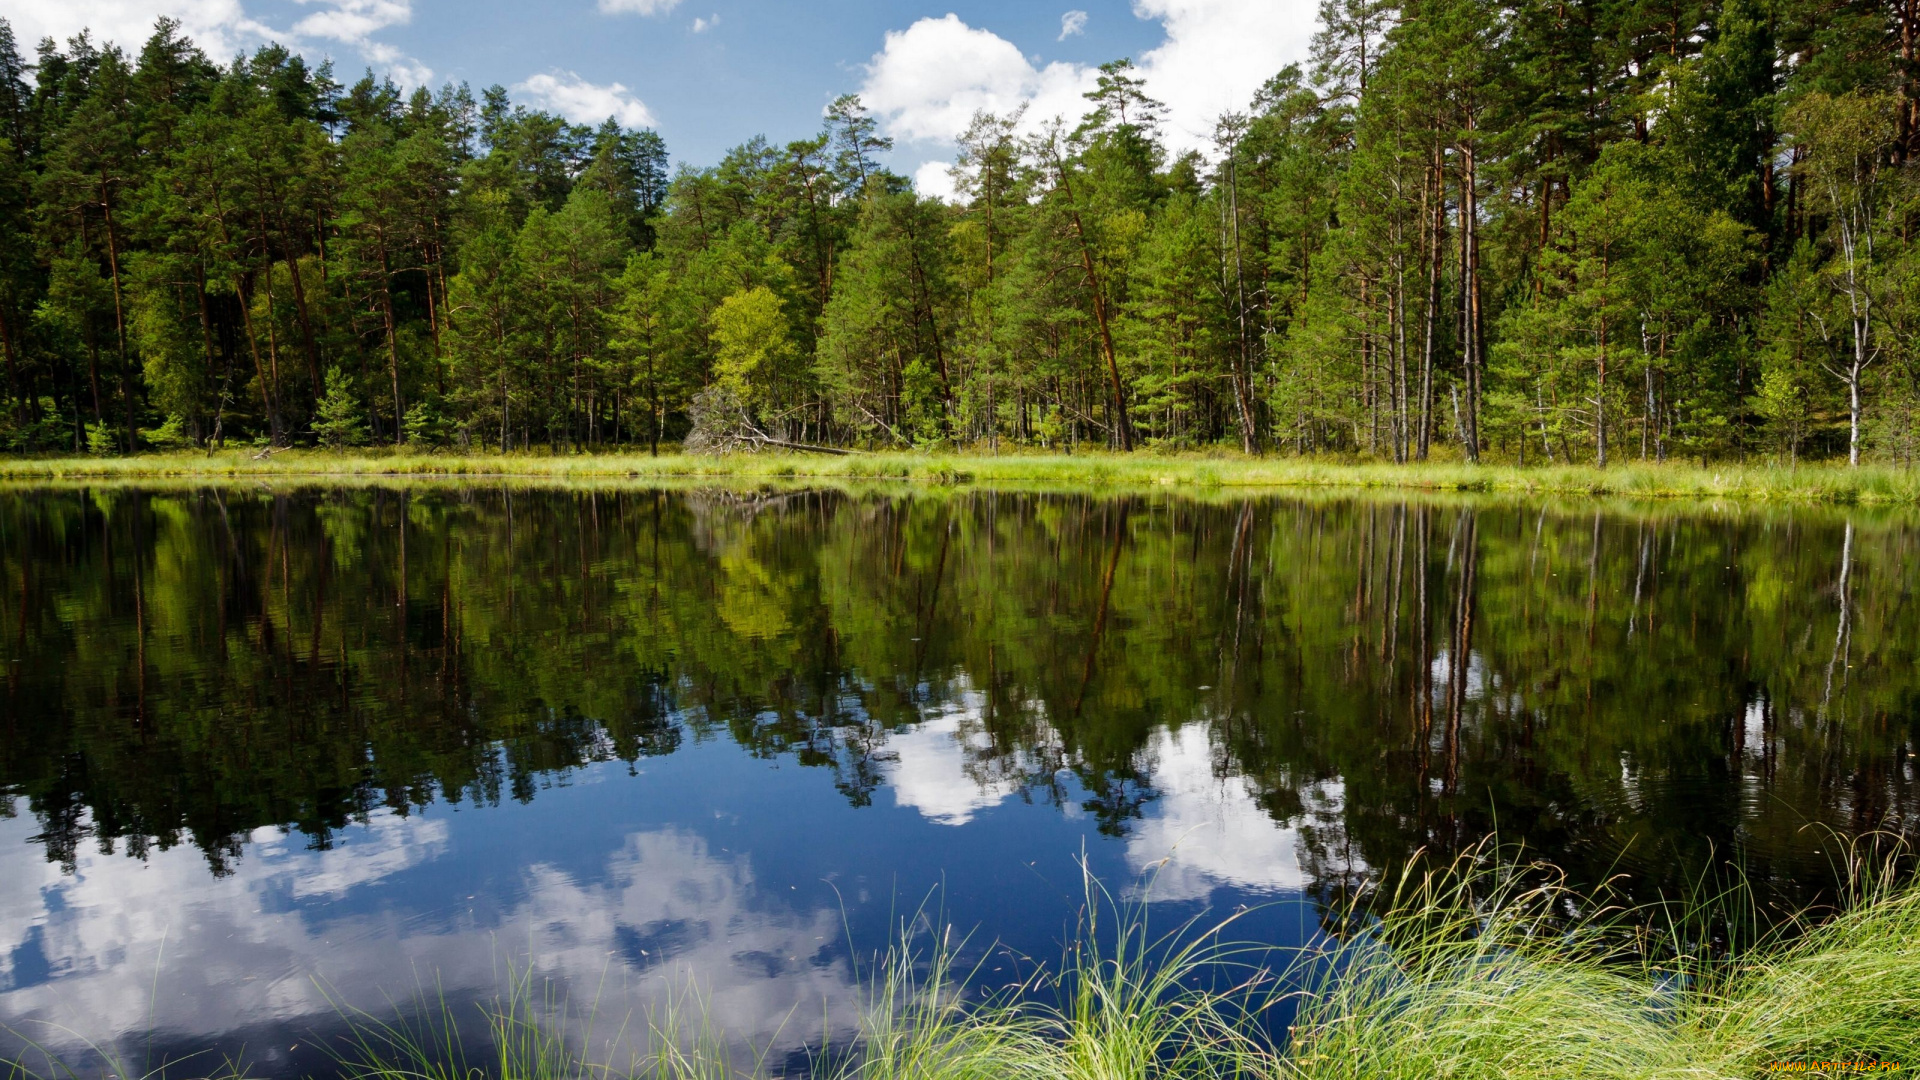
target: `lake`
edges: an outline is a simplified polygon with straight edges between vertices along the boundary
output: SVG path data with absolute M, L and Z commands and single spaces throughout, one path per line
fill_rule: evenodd
M 1825 896 L 1851 836 L 1919 832 L 1920 521 L 1865 509 L 1434 499 L 1066 494 L 955 489 L 787 491 L 444 486 L 268 488 L 0 490 L 0 1018 L 9 1055 L 28 1037 L 77 1060 L 88 1040 L 148 1063 L 200 1050 L 245 1059 L 261 1077 L 325 1072 L 343 1008 L 385 1015 L 424 989 L 464 1008 L 521 970 L 618 1020 L 697 987 L 712 1015 L 782 1070 L 852 1027 L 872 958 L 906 925 L 952 926 L 983 981 L 1013 981 L 1058 956 L 1084 913 L 1088 877 L 1167 924 L 1246 911 L 1233 934 L 1285 946 L 1309 941 L 1351 890 L 1422 851 L 1455 852 L 1493 833 L 1631 901 L 1678 895 L 1743 872 L 1773 912 Z

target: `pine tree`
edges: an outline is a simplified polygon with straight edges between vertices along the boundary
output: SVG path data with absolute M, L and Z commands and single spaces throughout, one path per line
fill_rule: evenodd
M 329 369 L 326 378 L 326 391 L 317 406 L 312 428 L 315 438 L 325 447 L 336 450 L 346 447 L 366 445 L 368 438 L 363 407 L 347 374 L 337 367 Z

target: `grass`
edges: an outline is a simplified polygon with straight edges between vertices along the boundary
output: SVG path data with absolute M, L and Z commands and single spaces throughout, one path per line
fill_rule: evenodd
M 1576 1077 L 1720 1078 L 1760 1076 L 1784 1063 L 1920 1061 L 1920 888 L 1894 885 L 1888 872 L 1870 876 L 1850 911 L 1821 925 L 1793 919 L 1749 946 L 1728 953 L 1705 948 L 1695 928 L 1709 923 L 1700 906 L 1630 912 L 1607 909 L 1553 881 L 1529 884 L 1505 871 L 1456 872 L 1403 880 L 1403 888 L 1375 933 L 1335 947 L 1325 975 L 1306 994 L 1276 1075 L 1305 1078 Z M 1480 896 L 1489 874 L 1500 879 Z
M 369 451 L 336 452 L 294 449 L 258 459 L 252 451 L 151 454 L 120 458 L 25 458 L 0 460 L 0 480 L 32 482 L 98 480 L 321 480 L 392 478 L 520 478 L 543 483 L 588 480 L 740 482 L 844 482 L 889 481 L 1017 487 L 1241 489 L 1333 488 L 1652 498 L 1709 498 L 1754 501 L 1897 505 L 1920 505 L 1920 470 L 1880 464 L 1853 469 L 1837 464 L 1781 466 L 1634 462 L 1613 467 L 1474 465 L 1449 461 L 1404 465 L 1324 458 L 1250 457 L 1227 453 L 1177 454 L 886 453 L 841 457 L 780 453 L 708 457 L 679 454 L 452 454 Z
M 1149 936 L 1144 907 L 1125 908 L 1090 883 L 1087 920 L 1058 967 L 998 993 L 974 994 L 946 939 L 921 949 L 907 936 L 864 983 L 868 1007 L 853 1040 L 836 1050 L 823 1038 L 812 1053 L 811 1075 L 828 1080 L 1392 1080 L 1626 1077 L 1647 1080 L 1729 1080 L 1837 1062 L 1920 1063 L 1920 887 L 1896 883 L 1891 861 L 1872 874 L 1856 874 L 1853 900 L 1837 918 L 1798 918 L 1731 950 L 1708 929 L 1750 901 L 1742 891 L 1630 911 L 1569 889 L 1550 867 L 1493 859 L 1485 847 L 1446 867 L 1414 868 L 1333 920 L 1339 931 L 1297 954 L 1226 943 L 1230 922 L 1204 931 L 1189 923 L 1159 937 Z M 664 1008 L 598 1044 L 638 1046 L 623 1061 L 591 1057 L 594 1017 L 574 1015 L 548 984 L 522 969 L 502 996 L 479 1007 L 484 1047 L 465 1046 L 453 1007 L 423 998 L 406 1021 L 342 1009 L 351 1030 L 336 1052 L 341 1075 L 357 1080 L 753 1080 L 768 1075 L 768 1054 L 737 1051 L 694 988 L 672 996 Z M 1293 1011 L 1287 1038 L 1272 1038 L 1276 1009 Z M 24 1079 L 38 1075 L 17 1064 L 7 1075 Z

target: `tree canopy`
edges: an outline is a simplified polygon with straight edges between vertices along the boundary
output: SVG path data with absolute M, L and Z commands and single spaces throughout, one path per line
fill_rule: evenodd
M 701 392 L 718 386 L 774 441 L 832 445 L 1235 446 L 1244 450 L 1534 461 L 1823 456 L 1911 461 L 1920 444 L 1920 257 L 1915 152 L 1920 149 L 1919 15 L 1889 0 L 1494 3 L 1484 0 L 1325 0 L 1310 62 L 1278 72 L 1243 108 L 1221 116 L 1208 152 L 1180 152 L 1143 73 L 1124 59 L 1100 67 L 1079 119 L 979 114 L 958 140 L 954 201 L 930 199 L 885 165 L 893 145 L 856 95 L 835 99 L 811 136 L 748 139 L 712 167 L 671 166 L 657 132 L 578 124 L 515 104 L 501 87 L 406 91 L 370 72 L 350 86 L 278 45 L 219 66 L 164 19 L 136 55 L 77 36 L 25 56 L 0 20 L 0 451 L 130 453 L 146 447 L 367 442 L 572 450 L 671 443 L 687 436 Z

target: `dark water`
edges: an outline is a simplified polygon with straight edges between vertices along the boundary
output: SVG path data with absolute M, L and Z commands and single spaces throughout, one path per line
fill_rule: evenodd
M 494 993 L 509 964 L 530 965 L 621 1016 L 697 979 L 716 1019 L 781 1056 L 853 1023 L 862 955 L 923 904 L 966 931 L 992 979 L 1057 954 L 1083 900 L 1079 858 L 1121 895 L 1148 895 L 1169 918 L 1255 907 L 1237 933 L 1288 945 L 1312 936 L 1331 897 L 1425 848 L 1451 851 L 1496 829 L 1592 883 L 1618 872 L 1629 899 L 1685 892 L 1718 862 L 1737 863 L 1774 905 L 1809 903 L 1831 882 L 1841 836 L 1916 829 L 1920 691 L 1920 529 L 1911 518 L 1855 512 L 1314 499 L 1182 499 L 925 492 L 911 496 L 472 489 L 270 491 L 0 492 L 0 1021 L 55 1047 L 118 1042 L 133 1059 L 214 1046 L 269 1074 L 315 1069 L 341 1003 L 374 1009 L 436 982 L 454 1002 Z

